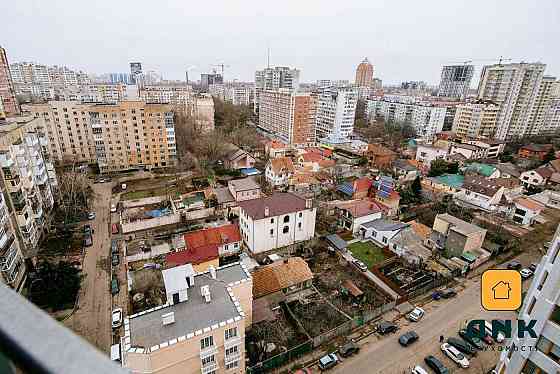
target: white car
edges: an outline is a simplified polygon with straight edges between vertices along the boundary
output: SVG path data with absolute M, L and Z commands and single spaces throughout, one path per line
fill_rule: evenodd
M 112 328 L 115 328 L 113 329 L 120 327 L 122 324 L 122 309 L 120 308 L 115 308 L 112 312 Z
M 88 219 L 90 220 L 94 220 L 96 217 L 96 213 L 94 212 L 89 212 L 88 215 Z
M 534 273 L 531 270 L 527 268 L 522 268 L 524 269 L 520 270 L 520 274 L 523 279 L 527 279 L 531 277 Z
M 359 268 L 362 272 L 366 272 L 368 269 L 366 264 L 359 260 L 355 259 L 353 262 L 354 265 Z
M 121 186 L 121 190 L 123 190 L 123 191 L 127 189 L 127 184 L 126 183 L 122 183 Z
M 115 204 L 111 204 L 110 211 L 112 212 L 116 212 L 117 210 L 117 209 Z
M 418 365 L 412 369 L 411 374 L 428 374 L 428 372 L 422 367 Z
M 415 307 L 407 316 L 408 319 L 413 322 L 417 322 L 425 315 L 425 311 L 421 308 L 419 307 Z
M 458 365 L 463 368 L 468 368 L 470 363 L 468 359 L 460 352 L 454 347 L 447 343 L 445 343 L 441 345 L 441 350 L 453 361 Z

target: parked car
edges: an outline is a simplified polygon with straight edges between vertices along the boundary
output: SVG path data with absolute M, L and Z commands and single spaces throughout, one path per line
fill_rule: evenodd
M 457 293 L 455 289 L 451 288 L 448 288 L 441 291 L 441 297 L 446 299 L 451 298 L 457 295 Z
M 395 324 L 391 322 L 385 321 L 381 321 L 377 326 L 377 332 L 382 335 L 386 335 L 387 334 L 396 332 L 398 330 L 398 326 Z
M 88 215 L 88 219 L 90 220 L 94 220 L 96 217 L 96 213 L 94 212 L 89 212 Z
M 111 254 L 118 254 L 119 252 L 118 248 L 118 244 L 116 240 L 112 240 L 111 243 Z
M 445 367 L 441 361 L 440 361 L 435 357 L 431 355 L 426 357 L 425 358 L 424 360 L 428 367 L 429 367 L 437 374 L 448 374 L 449 370 Z
M 83 230 L 86 235 L 90 235 L 93 234 L 93 230 L 91 226 L 89 224 L 85 224 L 87 225 L 84 225 Z
M 428 374 L 428 373 L 424 368 L 419 365 L 417 365 L 412 369 L 411 374 Z
M 407 316 L 408 319 L 413 322 L 417 322 L 425 315 L 425 311 L 421 308 L 419 307 L 415 307 Z
M 360 270 L 364 272 L 366 272 L 368 269 L 366 264 L 359 260 L 355 259 L 353 262 L 354 265 Z
M 414 331 L 409 331 L 399 337 L 399 342 L 402 346 L 406 347 L 412 344 L 418 340 L 419 338 L 418 334 Z
M 479 350 L 483 350 L 484 346 L 482 342 L 479 338 L 475 336 L 471 336 L 467 331 L 466 329 L 460 329 L 458 333 L 461 338 Z
M 522 264 L 518 261 L 517 260 L 513 260 L 507 264 L 507 269 L 514 270 L 520 270 L 522 268 Z
M 122 309 L 120 308 L 115 308 L 112 312 L 112 328 L 117 328 L 121 326 L 122 324 Z
M 447 343 L 443 343 L 441 346 L 441 350 L 453 361 L 458 365 L 463 368 L 468 368 L 470 364 L 468 359 L 460 352 L 453 346 Z
M 536 270 L 538 266 L 538 264 L 536 263 L 531 263 L 529 267 L 529 268 L 533 273 L 537 271 Z
M 331 368 L 338 364 L 338 358 L 335 353 L 329 353 L 319 359 L 319 363 L 318 365 L 321 370 L 326 370 Z
M 520 274 L 523 279 L 527 279 L 531 277 L 533 275 L 533 271 L 527 268 L 523 268 L 523 269 L 519 271 Z
M 115 345 L 111 345 L 111 360 L 113 361 L 120 362 L 121 360 L 120 344 L 113 344 Z
M 118 266 L 120 262 L 120 259 L 118 254 L 113 254 L 112 257 L 112 262 L 111 260 L 112 266 Z
M 110 208 L 110 212 L 112 212 L 112 213 L 117 211 L 116 205 L 115 204 L 111 204 Z
M 116 295 L 120 290 L 119 283 L 117 278 L 113 278 L 111 281 L 111 293 L 112 295 Z
M 476 348 L 472 345 L 464 340 L 455 337 L 451 337 L 447 339 L 447 343 L 453 346 L 462 353 L 467 354 L 472 356 L 476 356 L 477 352 Z
M 550 246 L 552 242 L 550 241 L 546 241 L 548 242 L 545 242 L 543 246 L 544 246 L 545 249 L 548 249 Z
M 86 234 L 86 235 L 83 242 L 84 247 L 89 247 L 93 245 L 93 239 L 91 235 L 90 234 Z
M 115 223 L 113 224 L 112 225 L 112 230 L 111 230 L 113 235 L 116 234 L 120 233 L 119 232 L 119 229 L 117 224 Z
M 121 186 L 121 190 L 123 190 L 123 191 L 127 189 L 127 184 L 126 183 L 122 183 Z
M 340 356 L 345 357 L 343 358 L 348 357 L 359 352 L 360 348 L 359 347 L 355 342 L 351 341 L 350 341 L 339 348 L 338 353 L 339 351 Z

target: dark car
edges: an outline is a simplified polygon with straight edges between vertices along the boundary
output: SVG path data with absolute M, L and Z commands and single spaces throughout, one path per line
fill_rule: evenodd
M 533 273 L 537 271 L 536 270 L 538 265 L 537 263 L 531 263 L 529 266 L 529 268 Z
M 413 331 L 409 331 L 399 337 L 399 342 L 401 345 L 405 347 L 415 342 L 419 339 L 419 337 L 417 333 Z
M 481 335 L 483 336 L 482 339 L 483 342 L 488 345 L 493 345 L 494 343 L 494 341 L 492 337 L 485 331 L 483 331 Z M 477 326 L 473 326 L 473 331 L 477 333 L 478 334 L 480 334 L 479 330 Z
M 354 342 L 350 341 L 339 348 L 339 352 L 340 356 L 345 357 L 343 358 L 348 357 L 354 354 L 359 352 L 360 349 L 358 345 Z
M 91 226 L 89 224 L 85 224 L 83 230 L 84 228 L 84 232 L 86 235 L 90 235 L 93 234 L 93 230 Z
M 440 292 L 441 293 L 441 297 L 446 299 L 451 298 L 457 295 L 457 293 L 455 289 L 451 288 L 447 288 Z
M 93 239 L 91 235 L 87 234 L 85 237 L 83 242 L 84 246 L 85 247 L 89 247 L 93 245 Z
M 461 329 L 458 333 L 461 338 L 479 350 L 483 350 L 484 346 L 482 342 L 478 337 L 468 334 L 466 329 Z
M 112 266 L 118 266 L 120 261 L 119 256 L 118 254 L 113 254 L 112 257 Z
M 111 243 L 111 254 L 118 254 L 119 252 L 117 242 L 116 240 L 112 240 Z
M 111 281 L 111 294 L 114 295 L 118 294 L 120 289 L 118 279 L 114 278 Z
M 425 356 L 424 362 L 425 360 L 426 365 L 432 369 L 435 373 L 440 374 L 448 374 L 449 370 L 445 367 L 441 361 L 440 361 L 435 357 L 431 355 L 426 357 Z
M 518 261 L 517 260 L 513 260 L 507 264 L 507 269 L 520 270 L 522 268 L 522 264 Z
M 378 324 L 377 328 L 377 332 L 382 335 L 383 335 L 396 332 L 398 329 L 397 325 L 391 322 L 385 321 L 383 321 Z
M 461 352 L 469 355 L 474 356 L 478 353 L 477 352 L 476 348 L 464 340 L 456 338 L 457 337 L 451 337 L 447 339 L 447 342 Z

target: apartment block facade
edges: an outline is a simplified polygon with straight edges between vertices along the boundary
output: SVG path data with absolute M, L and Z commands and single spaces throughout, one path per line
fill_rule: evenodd
M 546 121 L 554 103 L 557 81 L 556 77 L 548 76 L 544 76 L 541 81 L 534 104 L 530 113 L 527 131 L 527 135 L 539 135 L 545 132 L 545 128 L 550 127 Z
M 506 341 L 506 345 L 514 349 L 503 350 L 495 371 L 500 374 L 543 373 L 560 373 L 560 286 L 560 230 L 560 225 L 557 229 L 551 244 L 547 252 L 542 258 L 538 266 L 517 318 L 528 326 L 531 320 L 536 320 L 534 330 L 537 336 L 533 339 L 527 334 L 520 339 L 517 335 L 517 328 L 513 327 L 512 339 Z
M 448 97 L 461 99 L 465 99 L 469 91 L 474 71 L 474 65 L 465 65 L 447 65 L 442 68 L 441 78 L 438 90 L 438 96 Z
M 259 116 L 259 126 L 277 137 L 287 144 L 302 144 L 313 143 L 315 140 L 315 129 L 317 105 L 317 97 L 311 93 L 299 93 L 286 89 L 281 89 L 277 90 L 266 90 L 261 92 Z
M 358 95 L 358 89 L 355 87 L 330 87 L 320 91 L 318 95 L 316 129 L 316 140 L 328 139 L 335 142 L 348 138 L 353 132 L 354 121 Z
M 499 106 L 491 102 L 479 102 L 475 103 L 468 103 L 457 105 L 452 130 L 458 137 L 463 138 L 493 137 L 495 135 L 497 128 L 497 122 L 499 110 Z
M 366 57 L 357 67 L 356 71 L 355 80 L 355 85 L 359 87 L 372 87 L 373 83 L 373 78 L 374 70 L 373 66 Z
M 9 63 L 7 57 L 6 50 L 0 46 L 0 101 L 2 101 L 3 111 L 7 116 L 16 115 L 20 113 L 19 105 L 16 99 L 16 94 L 10 71 Z
M 497 124 L 496 138 L 503 140 L 525 136 L 530 128 L 533 112 L 537 99 L 546 65 L 541 63 L 514 63 L 510 64 L 499 64 L 484 66 L 478 88 L 478 99 L 494 101 L 500 107 Z
M 192 87 L 189 85 L 146 85 L 139 89 L 138 95 L 139 99 L 148 103 L 170 104 L 178 108 L 182 108 L 185 110 L 188 104 L 191 103 L 193 94 Z
M 101 173 L 141 168 L 154 168 L 172 166 L 176 164 L 176 149 L 174 119 L 171 105 L 162 104 L 150 104 L 140 101 L 124 101 L 117 104 L 83 104 L 76 102 L 53 101 L 46 104 L 25 106 L 36 117 L 42 119 L 41 125 L 49 140 L 48 147 L 49 154 L 54 162 L 65 163 L 69 162 L 88 163 L 98 163 Z

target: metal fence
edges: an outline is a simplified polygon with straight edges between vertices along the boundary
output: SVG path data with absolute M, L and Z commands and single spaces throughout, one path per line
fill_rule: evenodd
M 265 373 L 274 369 L 281 367 L 294 360 L 313 350 L 313 341 L 308 339 L 307 341 L 284 352 L 269 358 L 262 362 L 255 365 L 251 367 L 246 368 L 246 373 L 251 374 L 258 374 Z

